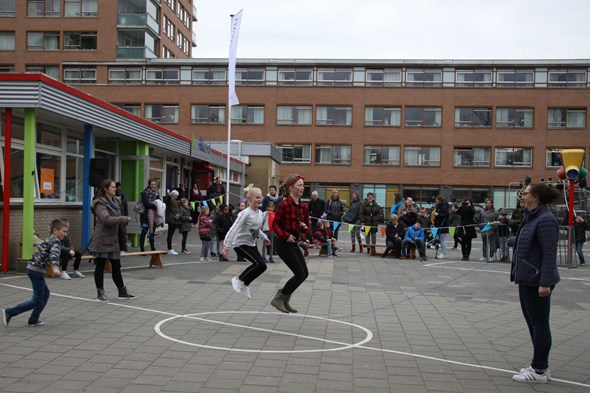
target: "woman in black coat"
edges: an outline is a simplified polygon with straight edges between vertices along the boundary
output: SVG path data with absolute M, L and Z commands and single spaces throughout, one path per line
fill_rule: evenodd
M 457 229 L 461 244 L 461 248 L 463 256 L 461 260 L 469 260 L 469 258 L 472 246 L 472 240 L 477 237 L 474 218 L 476 214 L 475 210 L 470 199 L 465 199 L 457 211 L 457 213 L 461 219 L 461 226 Z

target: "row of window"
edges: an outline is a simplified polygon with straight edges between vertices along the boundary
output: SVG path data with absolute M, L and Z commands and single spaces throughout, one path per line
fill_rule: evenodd
M 96 17 L 98 13 L 98 0 L 27 0 L 27 17 L 34 17 Z M 0 17 L 16 17 L 16 0 L 2 0 L 0 3 Z M 62 15 L 62 1 L 64 6 Z
M 237 67 L 236 72 L 236 85 L 258 86 L 265 85 L 294 86 L 329 86 L 408 87 L 517 87 L 525 88 L 536 87 L 588 87 L 588 68 L 572 68 L 504 69 L 500 68 L 483 70 L 454 68 L 449 70 L 445 68 L 429 69 L 404 68 L 394 69 L 358 67 L 345 69 L 316 67 L 300 68 L 268 66 L 270 67 Z M 109 77 L 109 83 L 118 83 L 139 84 L 143 83 L 176 84 L 185 81 L 201 85 L 227 85 L 227 69 L 223 67 L 192 67 L 190 76 L 181 72 L 180 67 L 161 67 L 159 70 L 162 77 L 158 79 L 149 78 L 149 74 L 154 68 L 126 67 L 124 68 L 110 68 L 117 76 Z M 122 79 L 118 76 L 123 70 L 128 77 Z
M 423 127 L 442 128 L 442 107 L 403 107 L 387 107 L 365 106 L 364 127 L 399 127 L 403 125 L 408 128 Z M 586 108 L 548 108 L 547 127 L 553 129 L 584 129 L 586 125 Z M 495 128 L 512 128 L 533 129 L 534 108 L 495 108 Z M 313 105 L 278 105 L 276 111 L 276 125 L 285 126 L 309 126 L 313 124 Z M 493 108 L 462 108 L 455 108 L 455 128 L 491 128 L 493 124 Z M 352 126 L 352 106 L 325 106 L 317 105 L 315 113 L 315 126 Z M 192 104 L 191 109 L 191 124 L 211 124 L 222 125 L 226 123 L 226 107 L 222 105 L 210 105 Z M 253 125 L 264 125 L 264 106 L 237 105 L 231 108 L 232 124 Z M 145 108 L 145 117 L 152 121 L 170 124 L 177 124 L 179 120 L 179 105 L 147 104 Z M 122 104 L 119 106 L 136 115 L 141 117 L 141 105 Z M 405 117 L 402 123 L 402 111 Z
M 492 162 L 491 147 L 455 147 L 453 158 L 453 166 L 457 167 L 476 168 L 474 167 L 490 168 Z M 402 161 L 401 156 L 402 146 L 386 146 L 364 145 L 363 164 L 370 166 L 399 166 Z M 403 166 L 416 166 L 441 167 L 441 147 L 413 146 L 403 146 Z M 532 168 L 533 148 L 503 148 L 494 148 L 494 166 L 498 168 L 509 168 L 513 167 L 526 168 Z M 352 158 L 351 145 L 333 145 L 315 144 L 315 164 L 350 165 Z M 282 152 L 282 163 L 289 164 L 310 164 L 312 160 L 312 144 L 278 144 L 277 148 Z M 562 166 L 560 154 L 562 149 L 556 148 L 546 148 L 546 167 L 550 168 Z

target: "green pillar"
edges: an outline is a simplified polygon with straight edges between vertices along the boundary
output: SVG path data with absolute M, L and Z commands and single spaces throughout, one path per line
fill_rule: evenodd
M 147 180 L 144 176 L 145 167 L 143 158 L 149 156 L 149 145 L 143 142 L 129 141 L 122 141 L 119 145 L 119 154 L 122 156 L 135 156 L 139 159 L 121 159 L 121 172 L 120 177 L 122 185 L 128 201 L 135 201 L 139 199 L 139 194 L 146 186 Z M 139 245 L 139 234 L 129 234 L 135 248 Z M 134 218 L 135 214 L 130 211 L 130 215 Z
M 35 148 L 36 140 L 36 114 L 35 109 L 25 109 L 24 118 L 24 154 L 23 177 L 23 220 L 22 259 L 29 259 L 32 257 L 33 245 L 34 221 L 34 198 L 36 170 L 35 166 L 36 158 L 36 152 Z

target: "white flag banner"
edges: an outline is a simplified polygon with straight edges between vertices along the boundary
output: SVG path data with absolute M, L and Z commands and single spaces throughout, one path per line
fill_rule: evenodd
M 229 85 L 228 100 L 229 106 L 238 105 L 239 101 L 235 91 L 235 80 L 236 58 L 237 49 L 238 43 L 238 39 L 241 21 L 242 10 L 236 14 L 232 16 L 231 38 L 229 56 L 229 74 L 228 79 Z

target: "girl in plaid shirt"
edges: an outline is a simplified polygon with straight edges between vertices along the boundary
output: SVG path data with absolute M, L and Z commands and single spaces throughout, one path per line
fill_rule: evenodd
M 310 226 L 309 213 L 308 206 L 300 200 L 304 190 L 304 178 L 298 175 L 292 175 L 285 180 L 283 187 L 288 195 L 278 206 L 275 212 L 275 218 L 273 222 L 273 227 L 277 241 L 277 252 L 279 256 L 289 268 L 293 272 L 294 276 L 285 284 L 283 288 L 278 290 L 271 304 L 280 311 L 286 313 L 290 312 L 295 313 L 298 312 L 290 306 L 289 301 L 292 294 L 305 280 L 308 276 L 308 271 L 303 253 L 298 245 L 298 241 L 303 233 L 305 237 Z

